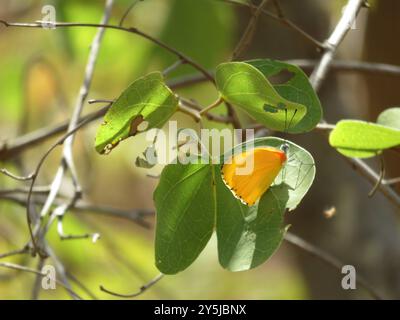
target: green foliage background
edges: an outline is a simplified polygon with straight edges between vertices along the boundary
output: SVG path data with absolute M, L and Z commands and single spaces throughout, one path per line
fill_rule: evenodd
M 56 123 L 68 117 L 82 80 L 82 71 L 87 59 L 88 48 L 96 29 L 61 29 L 54 31 L 9 29 L 0 31 L 1 58 L 0 63 L 0 135 L 3 140 L 17 135 L 17 124 L 27 116 L 28 125 L 22 130 L 29 131 L 51 123 Z M 111 298 L 97 288 L 101 285 L 119 292 L 133 292 L 158 273 L 154 263 L 154 228 L 149 231 L 120 219 L 88 213 L 68 213 L 63 226 L 67 233 L 101 232 L 101 239 L 94 245 L 90 240 L 60 241 L 55 230 L 51 230 L 49 239 L 60 258 L 74 275 L 92 289 L 99 298 Z M 151 0 L 143 2 L 133 10 L 126 22 L 134 25 L 157 37 L 196 59 L 207 67 L 213 68 L 225 60 L 231 51 L 238 31 L 233 8 L 219 2 L 190 0 L 180 1 Z M 218 266 L 216 240 L 214 235 L 205 250 L 191 268 L 173 277 L 167 277 L 140 298 L 217 298 L 307 298 L 307 291 L 301 276 L 283 250 L 272 258 L 269 263 L 251 272 L 232 274 Z M 146 177 L 144 170 L 135 167 L 134 160 L 144 149 L 147 144 L 142 137 L 136 137 L 124 143 L 106 158 L 92 152 L 96 125 L 92 125 L 78 135 L 75 151 L 79 158 L 79 170 L 90 201 L 125 208 L 153 208 L 152 195 L 156 182 Z M 174 57 L 139 37 L 109 30 L 105 34 L 95 73 L 94 81 L 89 98 L 114 98 L 135 79 L 148 72 L 161 70 L 174 62 Z M 0 253 L 22 246 L 27 241 L 25 208 L 1 201 L 0 206 Z M 81 21 L 97 23 L 103 8 L 98 1 L 72 1 L 54 1 L 59 21 Z M 0 299 L 29 299 L 35 276 L 1 269 L 0 274 Z M 206 105 L 215 99 L 208 84 L 200 84 L 188 89 L 178 90 L 183 95 L 189 95 Z M 26 21 L 41 19 L 40 8 L 46 3 L 39 1 L 26 2 L 34 6 L 22 16 L 14 18 Z M 47 143 L 24 154 L 23 160 L 29 159 L 27 171 L 33 169 L 40 155 L 51 144 Z M 46 164 L 44 175 L 39 178 L 43 184 L 54 174 L 59 158 L 58 150 Z M 111 23 L 117 23 L 130 1 L 119 0 L 116 4 Z M 64 290 L 60 288 L 55 291 L 42 291 L 40 297 L 50 299 L 69 298 Z M 11 180 L 0 175 L 0 186 L 7 189 L 18 185 Z M 28 257 L 19 256 L 6 260 L 36 266 Z M 173 116 L 189 128 L 193 123 L 186 115 Z M 185 66 L 170 77 L 192 73 L 191 69 Z M 94 111 L 99 106 L 87 104 L 86 111 Z M 83 291 L 77 288 L 82 297 L 88 297 Z M 224 110 L 222 106 L 215 110 L 216 114 Z M 157 167 L 151 170 L 156 173 L 161 169 Z

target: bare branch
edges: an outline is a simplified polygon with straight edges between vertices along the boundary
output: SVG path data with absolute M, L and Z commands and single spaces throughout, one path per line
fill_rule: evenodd
M 6 253 L 2 254 L 0 254 L 0 259 L 1 259 L 12 256 L 23 254 L 25 254 L 29 253 L 29 249 L 26 245 L 24 248 L 10 251 Z
M 120 22 L 119 21 L 119 26 L 123 26 L 123 24 L 125 20 L 133 8 L 141 1 L 144 1 L 142 0 L 133 0 L 133 2 L 129 6 L 122 16 Z
M 273 14 L 265 9 L 262 9 L 262 13 L 266 16 L 281 23 L 285 26 L 291 29 L 296 32 L 306 40 L 308 41 L 320 49 L 324 49 L 324 44 L 323 44 L 314 38 L 309 34 L 303 30 L 298 26 L 283 15 L 283 11 L 281 11 L 281 16 Z M 222 1 L 236 5 L 249 7 L 249 8 L 253 10 L 257 7 L 250 2 L 239 2 L 232 0 L 220 0 Z
M 121 26 L 113 25 L 102 24 L 88 23 L 74 23 L 60 22 L 56 22 L 51 24 L 55 27 L 88 27 L 112 29 L 130 33 L 135 34 L 144 38 L 152 42 L 162 48 L 168 51 L 187 63 L 204 75 L 210 82 L 214 83 L 214 78 L 209 72 L 196 62 L 176 49 L 151 36 L 136 28 L 126 28 Z M 38 21 L 34 23 L 10 23 L 1 19 L 0 22 L 7 27 L 39 28 L 42 28 L 42 22 Z
M 342 267 L 346 264 L 341 261 L 335 257 L 329 254 L 323 250 L 307 242 L 301 238 L 289 232 L 285 233 L 285 240 L 289 243 L 324 262 L 328 265 L 335 269 L 339 270 L 341 273 Z M 374 288 L 374 287 L 367 282 L 363 277 L 357 274 L 356 281 L 359 285 L 365 289 L 374 299 L 382 300 L 383 298 Z
M 125 298 L 133 298 L 138 296 L 142 294 L 146 291 L 153 286 L 162 279 L 164 275 L 161 273 L 149 282 L 141 287 L 138 292 L 137 292 L 130 294 L 121 294 L 111 291 L 107 289 L 103 286 L 101 284 L 100 289 L 100 290 L 114 296 Z
M 154 215 L 154 211 L 149 209 L 139 209 L 125 210 L 105 205 L 95 204 L 88 203 L 83 201 L 78 201 L 73 208 L 69 208 L 72 212 L 83 213 L 94 213 L 116 217 L 120 218 L 127 219 L 145 228 L 150 228 L 150 224 L 143 219 Z M 0 198 L 6 200 L 14 202 L 25 207 L 27 206 L 27 201 L 26 197 L 22 197 L 14 195 L 1 195 L 0 193 Z M 44 203 L 45 199 L 37 197 L 36 202 L 41 205 L 45 204 Z M 54 205 L 60 205 L 65 202 L 56 199 Z M 15 253 L 7 254 L 4 256 L 12 255 Z M 16 254 L 19 254 L 18 250 Z M 20 253 L 26 253 L 25 251 Z M 1 254 L 0 258 L 2 258 Z
M 12 173 L 6 169 L 1 167 L 0 172 L 1 173 L 15 180 L 21 181 L 25 181 L 30 180 L 33 178 L 33 174 L 29 174 L 28 176 L 19 176 Z
M 350 30 L 360 10 L 363 6 L 366 0 L 349 0 L 346 6 L 342 16 L 332 33 L 325 43 L 325 47 L 326 47 L 318 65 L 316 67 L 310 77 L 310 81 L 315 90 L 317 91 L 321 85 L 329 69 L 337 49 L 349 30 Z
M 246 51 L 252 40 L 256 27 L 259 16 L 262 12 L 262 11 L 269 1 L 270 0 L 262 0 L 262 1 L 259 6 L 255 8 L 252 6 L 250 7 L 252 11 L 252 15 L 248 24 L 239 42 L 234 50 L 232 57 L 232 60 L 235 60 L 239 58 Z
M 5 262 L 0 262 L 0 267 L 2 267 L 19 271 L 22 271 L 35 274 L 41 276 L 41 277 L 45 277 L 48 275 L 36 270 L 25 266 L 18 265 L 13 263 Z M 63 287 L 71 296 L 75 299 L 81 300 L 81 298 L 72 290 L 62 282 L 56 279 L 55 278 L 56 283 Z

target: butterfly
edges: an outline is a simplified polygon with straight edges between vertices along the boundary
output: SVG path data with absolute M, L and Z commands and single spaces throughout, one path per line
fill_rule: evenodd
M 223 180 L 236 198 L 240 199 L 242 203 L 249 206 L 253 206 L 269 188 L 283 167 L 287 160 L 287 153 L 289 149 L 289 145 L 285 142 L 280 148 L 268 147 L 256 147 L 231 156 L 229 160 L 224 163 L 221 170 L 221 175 Z M 240 174 L 244 172 L 246 174 Z

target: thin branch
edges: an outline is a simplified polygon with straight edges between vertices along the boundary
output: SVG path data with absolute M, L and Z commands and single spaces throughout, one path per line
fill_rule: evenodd
M 294 23 L 288 19 L 283 15 L 282 16 L 276 15 L 270 12 L 265 9 L 262 9 L 262 13 L 266 16 L 273 19 L 277 21 L 296 32 L 306 40 L 308 41 L 320 49 L 324 49 L 324 45 Z M 237 2 L 233 0 L 221 0 L 221 1 L 232 4 L 242 6 L 248 7 L 251 9 L 257 8 L 250 2 Z
M 220 96 L 217 100 L 208 106 L 201 110 L 200 111 L 200 115 L 204 115 L 206 114 L 212 109 L 218 106 L 222 103 L 224 102 L 223 98 Z
M 32 173 L 27 176 L 19 176 L 12 173 L 6 169 L 1 167 L 0 172 L 1 173 L 15 180 L 22 181 L 27 181 L 32 179 L 33 177 Z
M 164 274 L 161 273 L 149 282 L 141 287 L 137 292 L 130 294 L 121 294 L 111 291 L 107 289 L 103 286 L 101 284 L 100 289 L 100 290 L 109 294 L 117 297 L 128 298 L 133 298 L 138 296 L 142 294 L 146 291 L 153 286 L 163 278 Z
M 248 24 L 241 38 L 235 48 L 232 56 L 232 60 L 235 60 L 242 56 L 245 51 L 246 51 L 252 40 L 260 14 L 262 13 L 262 11 L 269 1 L 270 0 L 262 0 L 262 1 L 259 6 L 254 8 L 253 6 L 250 7 L 252 11 L 252 15 Z
M 214 83 L 214 79 L 212 75 L 205 69 L 191 58 L 185 55 L 176 49 L 140 30 L 132 27 L 130 28 L 114 25 L 105 24 L 87 23 L 76 23 L 60 22 L 56 22 L 51 24 L 52 26 L 57 27 L 87 27 L 112 29 L 130 33 L 135 34 L 152 42 L 158 46 L 168 51 L 187 63 L 204 75 L 210 82 Z M 0 19 L 0 22 L 7 27 L 39 28 L 42 28 L 42 22 L 38 21 L 34 23 L 11 23 Z
M 333 268 L 339 270 L 341 273 L 342 267 L 346 264 L 341 261 L 335 257 L 329 254 L 323 250 L 307 242 L 301 238 L 289 232 L 285 233 L 285 240 L 289 243 L 311 255 L 317 258 Z M 383 298 L 375 289 L 372 285 L 371 285 L 361 276 L 358 273 L 356 279 L 357 284 L 365 289 L 373 298 L 378 300 L 382 300 Z
M 42 273 L 34 269 L 24 266 L 18 265 L 13 263 L 5 262 L 0 262 L 0 267 L 2 267 L 19 271 L 22 271 L 35 274 L 42 277 L 47 277 L 48 275 L 44 273 Z M 55 282 L 65 289 L 68 293 L 76 299 L 82 300 L 81 299 L 73 290 L 72 290 L 62 282 L 55 278 Z
M 351 28 L 360 10 L 363 6 L 365 4 L 365 0 L 349 0 L 346 6 L 342 16 L 332 33 L 325 43 L 325 49 L 320 61 L 314 70 L 310 77 L 310 81 L 315 91 L 318 91 L 329 69 L 332 62 L 337 49 L 340 44 L 343 40 L 347 33 Z
M 72 212 L 87 213 L 93 213 L 111 216 L 120 218 L 127 219 L 145 228 L 150 228 L 149 223 L 144 220 L 144 218 L 155 215 L 153 210 L 139 209 L 125 210 L 105 205 L 101 205 L 88 203 L 83 201 L 78 201 L 73 208 L 69 208 Z M 0 198 L 6 200 L 16 203 L 22 206 L 26 207 L 27 203 L 26 197 L 22 197 L 14 195 L 0 195 Z M 15 251 L 16 253 L 11 252 L 11 253 L 4 254 L 5 257 L 10 255 L 22 253 L 26 253 L 29 251 L 21 251 L 25 249 Z M 38 204 L 43 205 L 45 200 L 45 199 L 38 197 L 35 199 Z M 63 202 L 56 198 L 55 205 L 61 205 Z M 3 255 L 0 255 L 1 259 Z
M 383 180 L 382 183 L 383 184 L 387 185 L 391 185 L 400 183 L 400 177 L 396 177 L 398 178 L 387 179 Z
M 66 271 L 66 273 L 67 277 L 85 292 L 88 296 L 94 300 L 98 300 L 98 299 L 94 293 L 89 289 L 79 280 L 72 274 L 70 272 Z
M 122 27 L 125 20 L 131 11 L 140 1 L 145 1 L 143 0 L 134 0 L 129 6 L 124 13 L 121 18 L 120 23 L 119 21 L 119 26 Z
M 197 122 L 198 122 L 201 120 L 201 116 L 199 112 L 198 111 L 186 106 L 184 103 L 179 103 L 178 108 L 179 111 L 190 116 L 191 117 Z
M 168 67 L 162 72 L 163 76 L 165 77 L 169 74 L 175 70 L 180 66 L 185 63 L 183 60 L 180 59 L 178 60 Z
M 2 254 L 0 254 L 0 259 L 6 258 L 12 256 L 23 254 L 25 254 L 29 253 L 29 249 L 26 245 L 24 248 L 10 251 L 6 253 Z
M 358 172 L 368 180 L 371 184 L 376 185 L 380 178 L 379 174 L 378 174 L 363 161 L 361 159 L 344 157 L 345 160 L 350 163 L 353 169 Z M 390 200 L 397 208 L 400 208 L 400 195 L 396 193 L 396 192 L 390 185 L 383 183 L 378 184 L 378 188 L 386 198 Z
M 380 184 L 384 181 L 385 169 L 385 167 L 383 155 L 381 155 L 379 156 L 380 164 L 380 172 L 379 177 L 375 184 L 371 190 L 368 195 L 368 197 L 373 197 Z
M 63 285 L 64 287 L 69 289 L 68 291 L 71 297 L 75 300 L 81 300 L 83 299 L 79 296 L 73 291 L 68 279 L 66 272 L 66 270 L 63 264 L 59 259 L 52 249 L 52 248 L 45 244 L 45 249 L 48 254 L 51 258 L 55 266 L 55 268 L 57 272 L 57 277 L 61 279 L 60 281 Z
M 386 75 L 400 76 L 400 66 L 382 63 L 370 62 L 359 61 L 349 60 L 333 60 L 330 65 L 330 68 L 334 71 L 360 72 L 366 73 L 370 73 L 374 74 L 378 73 Z M 295 59 L 285 61 L 288 63 L 294 64 L 305 69 L 312 69 L 316 67 L 320 61 L 317 60 Z
M 68 170 L 71 175 L 74 188 L 74 194 L 67 206 L 59 206 L 59 208 L 65 208 L 63 215 L 81 196 L 81 188 L 79 184 L 72 151 L 75 134 L 79 127 L 79 122 L 86 98 L 89 92 L 94 72 L 95 66 L 99 52 L 105 29 L 100 27 L 93 40 L 91 45 L 87 64 L 86 65 L 83 84 L 81 86 L 77 99 L 68 127 L 69 135 L 64 138 L 63 145 L 63 150 L 61 162 L 56 174 L 51 185 L 51 190 L 43 207 L 40 214 L 42 218 L 47 214 L 58 194 L 65 174 Z M 32 232 L 31 221 L 31 202 L 32 196 L 29 192 L 28 197 L 27 213 L 29 228 L 31 235 L 33 249 L 33 255 L 37 250 L 37 244 L 35 241 L 35 237 Z M 113 5 L 113 0 L 106 0 L 104 12 L 100 25 L 107 24 L 110 18 Z M 41 220 L 38 219 L 35 228 L 37 233 L 40 234 L 39 241 L 44 239 L 45 234 L 41 233 L 40 226 Z M 35 171 L 35 177 L 32 181 L 30 192 L 32 191 L 41 166 Z
M 41 282 L 42 278 L 41 275 L 37 275 L 33 287 L 31 297 L 32 300 L 38 300 L 39 298 Z M 37 269 L 40 273 L 44 265 L 46 259 L 41 257 L 39 257 L 39 261 L 37 267 Z
M 67 120 L 55 126 L 51 126 L 43 128 L 37 130 L 16 138 L 14 140 L 3 142 L 3 144 L 0 144 L 0 160 L 4 161 L 12 158 L 29 148 L 35 147 L 38 144 L 44 142 L 50 138 L 63 133 L 67 131 L 70 120 Z M 80 122 L 88 124 L 102 117 L 106 112 L 110 106 L 108 105 L 99 110 L 92 112 L 89 114 L 80 118 Z
M 68 132 L 49 148 L 44 154 L 39 161 L 33 174 L 33 178 L 32 178 L 30 187 L 28 193 L 27 203 L 26 207 L 27 211 L 27 222 L 32 243 L 33 246 L 32 255 L 35 255 L 38 251 L 32 227 L 31 214 L 32 216 L 32 197 L 35 184 L 36 180 L 41 169 L 44 163 L 48 157 L 58 146 L 63 144 L 65 140 L 72 134 L 73 134 L 84 126 L 91 121 L 88 119 L 82 122 L 74 129 Z

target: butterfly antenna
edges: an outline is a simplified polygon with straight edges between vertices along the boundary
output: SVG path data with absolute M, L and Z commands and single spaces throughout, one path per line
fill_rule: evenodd
M 286 153 L 287 139 L 286 139 L 288 127 L 287 126 L 287 108 L 285 108 L 285 119 L 284 132 L 283 139 L 284 137 L 284 142 L 282 146 L 281 147 L 282 151 L 284 151 L 286 155 Z M 282 181 L 283 183 L 286 177 L 286 164 L 283 168 L 282 173 Z

